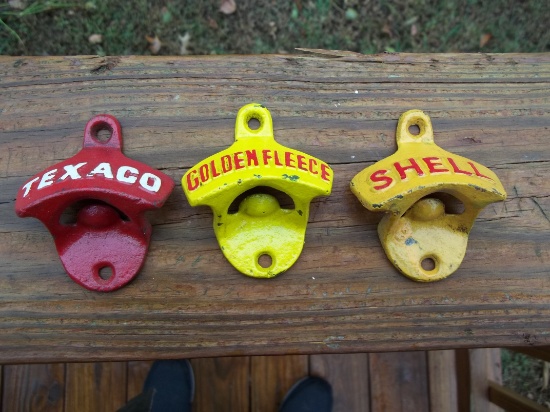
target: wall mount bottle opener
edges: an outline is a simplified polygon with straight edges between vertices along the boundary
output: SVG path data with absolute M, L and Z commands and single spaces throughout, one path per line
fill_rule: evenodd
M 235 141 L 229 148 L 211 156 L 189 169 L 182 179 L 182 187 L 191 206 L 207 205 L 212 208 L 214 215 L 214 230 L 220 246 L 226 258 L 243 274 L 259 278 L 271 278 L 287 270 L 298 259 L 303 247 L 311 200 L 318 196 L 331 194 L 333 174 L 328 164 L 307 154 L 282 146 L 274 140 L 272 119 L 268 109 L 261 105 L 252 103 L 242 107 L 237 114 L 235 130 Z M 276 197 L 268 193 L 249 194 L 239 205 L 238 210 L 233 214 L 229 207 L 242 194 L 256 187 L 276 189 L 289 195 L 294 203 L 294 209 L 281 207 Z M 250 119 L 257 119 L 261 125 L 256 129 L 249 128 Z M 271 258 L 267 265 L 262 265 L 261 259 L 264 254 Z
M 97 115 L 88 122 L 85 128 L 83 147 L 75 156 L 49 167 L 26 182 L 18 192 L 15 205 L 16 213 L 21 217 L 35 217 L 43 222 L 53 236 L 59 256 L 69 276 L 77 283 L 91 290 L 106 292 L 120 288 L 133 279 L 144 262 L 152 230 L 151 226 L 144 216 L 144 212 L 161 207 L 173 189 L 174 183 L 170 177 L 144 164 L 128 158 L 121 153 L 122 139 L 121 126 L 115 117 L 108 115 Z M 75 222 L 62 222 L 65 211 L 79 206 Z M 98 132 L 106 128 L 112 135 L 105 141 L 99 141 Z M 106 279 L 99 273 L 105 268 L 110 268 L 112 274 Z
M 397 125 L 396 137 L 398 149 L 395 153 L 358 173 L 351 181 L 351 189 L 365 207 L 372 211 L 388 211 L 379 224 L 378 231 L 381 242 L 390 261 L 406 276 L 414 280 L 425 282 L 440 280 L 452 274 L 460 265 L 465 254 L 469 233 L 478 214 L 486 205 L 506 199 L 504 188 L 495 174 L 480 164 L 442 149 L 434 143 L 433 131 L 430 118 L 420 110 L 411 110 L 402 114 Z M 433 195 L 438 192 L 452 195 L 463 203 L 464 210 L 461 214 L 446 210 L 444 202 Z M 418 126 L 420 132 L 415 135 L 409 130 L 412 125 Z

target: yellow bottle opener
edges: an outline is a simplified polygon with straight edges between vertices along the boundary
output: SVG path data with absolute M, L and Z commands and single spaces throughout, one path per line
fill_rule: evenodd
M 311 200 L 318 196 L 331 194 L 333 173 L 328 164 L 307 154 L 283 146 L 274 141 L 272 119 L 267 107 L 257 104 L 248 104 L 240 109 L 236 118 L 235 141 L 229 148 L 209 157 L 188 170 L 182 179 L 182 187 L 191 206 L 208 205 L 214 210 L 214 231 L 224 255 L 244 275 L 261 278 L 271 278 L 287 270 L 298 259 L 303 247 Z M 284 192 L 291 197 L 294 203 L 294 209 L 282 208 L 275 197 L 266 193 L 251 194 L 242 201 L 234 214 L 229 210 L 235 199 L 245 192 L 258 186 L 271 188 Z M 265 254 L 272 260 L 265 268 L 259 260 Z M 257 119 L 261 125 L 256 129 L 249 128 L 250 119 Z
M 458 268 L 464 257 L 469 233 L 478 214 L 487 204 L 506 199 L 504 188 L 495 174 L 480 164 L 442 149 L 434 143 L 433 131 L 430 118 L 420 110 L 411 110 L 402 114 L 397 125 L 396 137 L 398 149 L 394 154 L 361 171 L 351 180 L 351 189 L 365 207 L 372 211 L 390 212 L 380 221 L 378 228 L 379 237 L 389 259 L 406 276 L 414 280 L 425 282 L 440 280 L 450 275 Z M 464 212 L 456 214 L 445 210 L 445 204 L 433 195 L 437 192 L 448 193 L 464 203 Z M 415 124 L 420 132 L 415 135 L 409 130 Z

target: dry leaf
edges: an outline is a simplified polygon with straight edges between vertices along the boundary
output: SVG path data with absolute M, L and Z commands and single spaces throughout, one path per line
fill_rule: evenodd
M 219 10 L 223 13 L 227 15 L 234 13 L 236 10 L 236 4 L 235 0 L 222 0 L 221 5 Z
M 91 34 L 88 39 L 89 43 L 93 44 L 97 44 L 102 43 L 102 35 L 100 34 Z
M 543 386 L 542 388 L 543 390 L 547 390 L 549 386 L 550 376 L 550 363 L 548 362 L 544 362 L 543 367 Z
M 416 24 L 412 24 L 411 29 L 411 36 L 413 36 L 413 37 L 417 35 L 418 34 L 418 30 Z
M 190 54 L 189 50 L 188 49 L 190 41 L 190 35 L 187 31 L 184 36 L 178 35 L 178 37 L 180 44 L 180 55 L 186 55 Z
M 218 29 L 218 25 L 216 21 L 216 20 L 212 19 L 214 18 L 208 17 L 208 24 L 210 28 L 214 29 Z
M 490 33 L 484 33 L 486 34 L 482 34 L 480 38 L 479 47 L 482 48 L 491 40 L 492 36 Z
M 11 8 L 16 9 L 22 10 L 23 9 L 26 7 L 25 2 L 22 0 L 9 0 L 8 3 Z
M 149 36 L 145 36 L 146 39 L 150 45 L 149 48 L 152 54 L 157 54 L 159 51 L 162 45 L 162 44 L 159 38 L 156 35 L 154 38 Z
M 387 23 L 385 23 L 381 31 L 391 37 L 393 37 L 392 34 L 391 28 L 389 24 Z

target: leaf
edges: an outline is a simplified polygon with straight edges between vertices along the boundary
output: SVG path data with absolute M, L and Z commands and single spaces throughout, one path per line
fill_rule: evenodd
M 214 29 L 218 29 L 218 25 L 216 21 L 216 20 L 212 19 L 214 18 L 208 17 L 208 24 L 210 28 Z
M 418 33 L 418 29 L 416 24 L 412 24 L 411 29 L 411 36 L 415 37 Z
M 88 39 L 89 43 L 94 44 L 98 44 L 102 43 L 103 39 L 101 34 L 91 34 Z
M 159 38 L 156 35 L 155 37 L 145 36 L 146 39 L 150 45 L 149 48 L 152 54 L 157 54 L 161 48 L 162 44 Z
M 351 21 L 356 20 L 359 14 L 358 13 L 355 9 L 351 8 L 348 8 L 345 13 L 345 17 L 346 19 Z
M 492 36 L 490 33 L 484 33 L 486 34 L 482 34 L 480 38 L 479 47 L 482 48 L 491 40 Z
M 388 35 L 389 37 L 393 37 L 390 25 L 386 22 L 382 28 L 382 33 L 384 33 Z
M 222 0 L 221 5 L 219 10 L 223 13 L 227 15 L 232 14 L 236 11 L 236 4 L 235 0 Z
M 190 41 L 191 38 L 189 33 L 187 31 L 183 36 L 179 35 L 178 34 L 178 39 L 180 43 L 180 55 L 186 55 L 190 54 L 190 53 L 188 49 Z

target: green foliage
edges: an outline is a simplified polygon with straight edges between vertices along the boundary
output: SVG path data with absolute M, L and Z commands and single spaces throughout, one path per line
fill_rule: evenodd
M 157 36 L 163 44 L 159 54 L 178 55 L 179 49 L 178 36 L 190 32 L 192 52 L 197 54 L 293 52 L 295 47 L 335 49 L 372 53 L 387 51 L 408 52 L 539 52 L 550 51 L 550 32 L 547 27 L 550 16 L 550 7 L 542 0 L 494 0 L 490 2 L 479 0 L 451 0 L 444 2 L 433 0 L 304 0 L 268 2 L 257 2 L 250 0 L 236 0 L 238 10 L 233 14 L 224 16 L 219 10 L 219 0 L 208 0 L 197 2 L 184 2 L 177 0 L 136 0 L 131 2 L 106 0 L 37 0 L 22 10 L 14 10 L 5 3 L 0 3 L 0 54 L 56 55 L 99 54 L 117 55 L 150 53 L 145 36 Z M 91 34 L 102 34 L 102 44 L 92 44 L 87 40 Z M 490 39 L 484 47 L 480 47 L 480 37 L 490 33 Z

